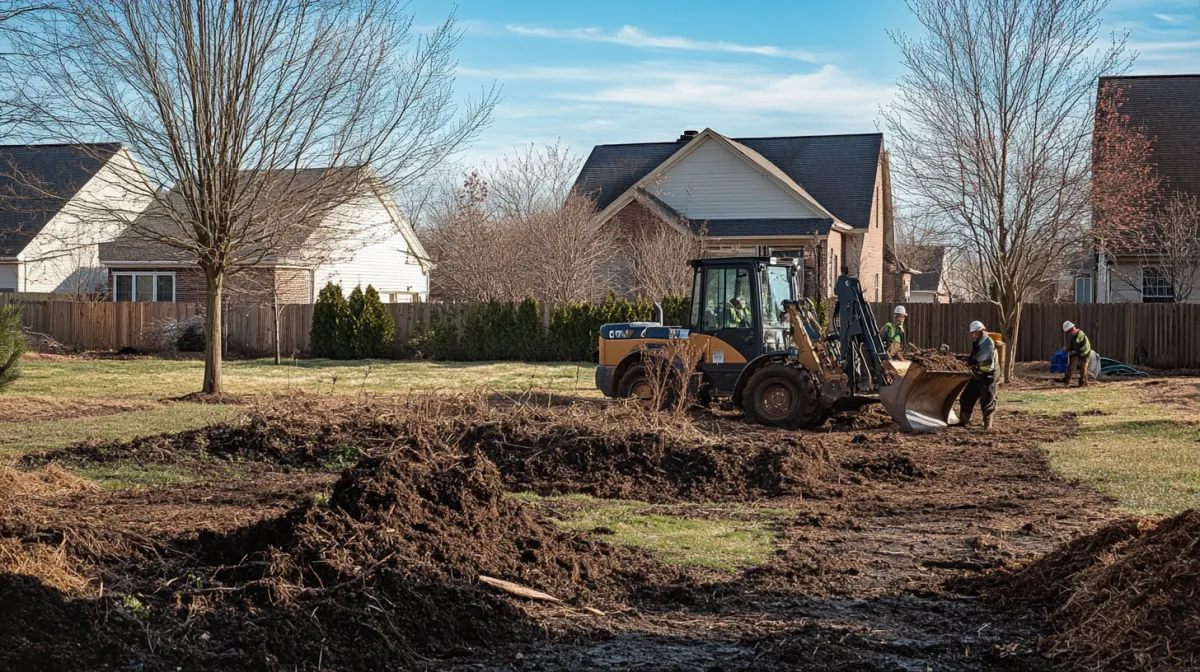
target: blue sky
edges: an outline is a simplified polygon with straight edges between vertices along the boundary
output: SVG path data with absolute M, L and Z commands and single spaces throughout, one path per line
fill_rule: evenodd
M 770 2 L 659 1 L 553 2 L 545 0 L 462 0 L 456 5 L 438 0 L 414 0 L 417 25 L 435 24 L 453 10 L 467 33 L 459 52 L 459 87 L 466 95 L 497 81 L 504 96 L 491 125 L 465 158 L 469 164 L 491 159 L 523 143 L 561 141 L 585 155 L 593 144 L 673 140 L 682 130 L 709 127 L 731 136 L 874 132 L 880 105 L 888 103 L 901 72 L 897 51 L 886 35 L 887 30 L 915 31 L 915 25 L 901 0 L 853 0 Z M 1200 0 L 1112 0 L 1106 15 L 1106 30 L 1130 30 L 1130 46 L 1140 53 L 1134 73 L 1200 73 Z

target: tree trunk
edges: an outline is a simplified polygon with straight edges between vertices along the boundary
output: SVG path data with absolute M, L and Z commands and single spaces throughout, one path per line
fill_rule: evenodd
M 1011 382 L 1019 336 L 1022 307 L 1021 301 L 1009 296 L 1007 301 L 1002 297 L 998 312 L 1000 317 L 1000 330 L 1005 343 L 1005 356 L 1003 370 L 1003 381 L 1007 383 Z
M 222 299 L 223 285 L 223 274 L 213 269 L 205 269 L 207 283 L 205 333 L 206 339 L 204 380 L 202 391 L 206 394 L 219 395 L 223 393 L 222 366 L 223 339 L 222 335 L 223 311 Z
M 279 302 L 277 292 L 273 296 L 274 333 L 274 342 L 275 350 L 274 365 L 282 365 L 281 350 L 281 334 L 280 330 L 281 322 L 281 312 L 282 308 Z

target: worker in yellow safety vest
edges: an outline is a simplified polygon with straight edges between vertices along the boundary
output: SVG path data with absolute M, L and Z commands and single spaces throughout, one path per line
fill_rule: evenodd
M 889 358 L 895 359 L 901 355 L 905 338 L 905 323 L 907 312 L 904 305 L 896 305 L 894 312 L 893 320 L 885 324 L 880 332 Z
M 1068 338 L 1069 363 L 1066 375 L 1063 380 L 1064 385 L 1069 386 L 1071 377 L 1078 371 L 1079 387 L 1086 387 L 1088 383 L 1088 364 L 1092 349 L 1087 335 L 1070 321 L 1065 321 L 1062 327 Z
M 990 430 L 993 415 L 996 409 L 995 343 L 987 333 L 984 325 L 979 321 L 973 321 L 969 327 L 973 343 L 968 363 L 973 376 L 960 397 L 960 425 L 964 426 L 968 424 L 973 414 L 974 408 L 977 402 L 982 412 L 984 431 Z

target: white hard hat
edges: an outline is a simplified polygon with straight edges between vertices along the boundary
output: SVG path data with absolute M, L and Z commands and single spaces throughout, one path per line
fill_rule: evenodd
M 1075 326 L 1072 322 L 1068 320 L 1063 323 L 1063 332 L 1069 332 Z
M 894 310 L 894 314 L 905 315 L 906 317 L 907 313 L 906 308 L 902 305 L 897 305 Z
M 977 320 L 972 322 L 969 326 L 969 331 L 972 333 L 984 330 L 985 328 L 984 324 L 980 321 Z

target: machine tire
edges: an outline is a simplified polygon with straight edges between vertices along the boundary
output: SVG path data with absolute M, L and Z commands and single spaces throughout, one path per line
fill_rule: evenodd
M 639 393 L 639 386 L 649 384 L 648 377 L 644 365 L 640 363 L 632 364 L 625 372 L 617 384 L 617 398 L 631 398 L 638 397 L 644 399 L 648 404 L 650 400 Z M 663 406 L 670 406 L 675 403 L 676 395 L 675 391 L 669 389 L 663 402 Z
M 774 362 L 765 365 L 750 378 L 743 393 L 742 406 L 748 420 L 764 426 L 792 429 L 814 427 L 822 423 L 827 415 L 820 406 L 818 385 L 810 373 L 804 369 L 782 362 Z

